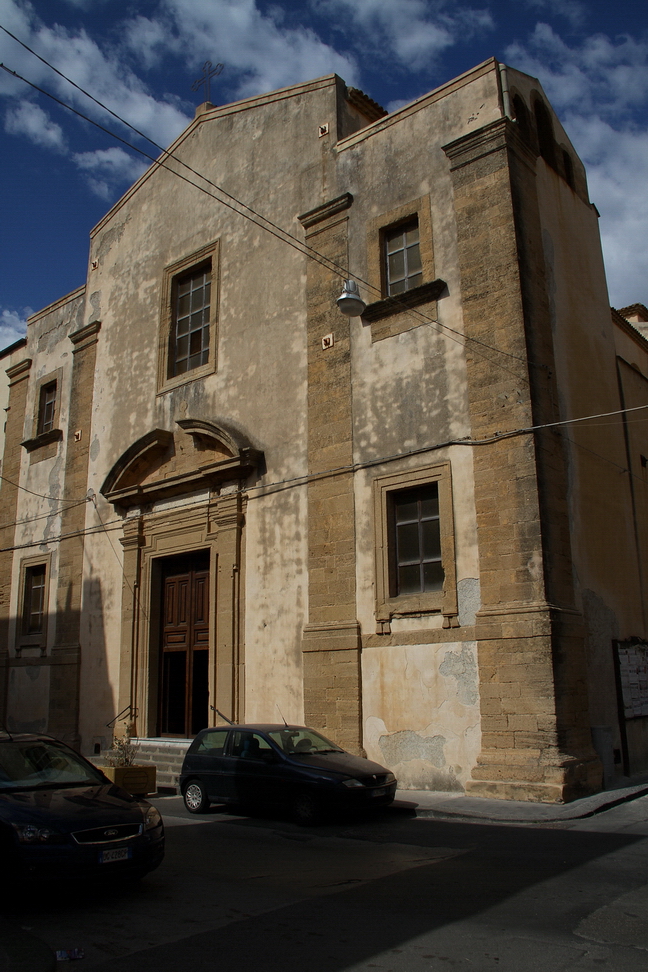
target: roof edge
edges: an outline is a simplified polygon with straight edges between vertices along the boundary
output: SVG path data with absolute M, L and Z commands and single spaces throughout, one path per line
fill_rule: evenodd
M 336 150 L 341 151 L 383 130 L 439 100 L 451 92 L 492 71 L 497 71 L 499 63 L 494 56 L 427 93 L 397 110 L 373 122 L 343 139 L 337 143 Z
M 613 322 L 630 337 L 642 344 L 648 349 L 648 340 L 646 337 L 633 322 L 628 321 L 616 308 L 610 307 Z
M 168 157 L 173 154 L 198 126 L 209 120 L 294 97 L 300 94 L 336 85 L 338 75 L 333 73 L 322 77 L 244 99 L 209 109 L 195 116 L 167 149 L 160 153 L 139 178 L 117 201 L 90 231 L 89 235 L 91 241 L 113 217 L 151 176 Z
M 33 323 L 60 307 L 85 293 L 86 287 L 85 283 L 75 290 L 67 294 L 53 302 L 31 315 L 27 319 L 27 325 Z

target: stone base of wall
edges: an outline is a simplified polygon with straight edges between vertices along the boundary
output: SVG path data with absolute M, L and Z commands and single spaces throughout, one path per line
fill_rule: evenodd
M 321 731 L 339 745 L 351 752 L 364 755 L 362 743 L 362 702 L 359 625 L 355 622 L 306 626 L 302 645 L 303 656 L 304 711 L 306 724 Z
M 600 791 L 603 787 L 601 763 L 596 756 L 561 760 L 561 765 L 527 765 L 523 768 L 506 766 L 506 752 L 498 754 L 498 765 L 486 767 L 479 764 L 486 754 L 482 753 L 478 765 L 473 771 L 473 777 L 491 777 L 482 779 L 474 778 L 466 782 L 466 795 L 488 798 L 530 802 L 567 803 Z M 523 779 L 513 779 L 515 769 L 522 769 Z

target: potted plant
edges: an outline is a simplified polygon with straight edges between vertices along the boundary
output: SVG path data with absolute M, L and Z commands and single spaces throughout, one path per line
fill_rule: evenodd
M 138 747 L 132 743 L 128 731 L 123 737 L 114 737 L 112 747 L 107 758 L 108 762 L 106 766 L 101 767 L 106 776 L 115 784 L 133 795 L 142 796 L 156 791 L 156 764 L 136 764 L 135 759 Z

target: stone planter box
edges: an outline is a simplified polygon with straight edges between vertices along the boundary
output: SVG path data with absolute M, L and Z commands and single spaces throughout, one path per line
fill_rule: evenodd
M 156 766 L 152 764 L 135 764 L 128 766 L 101 766 L 102 771 L 114 784 L 134 795 L 141 796 L 156 792 Z

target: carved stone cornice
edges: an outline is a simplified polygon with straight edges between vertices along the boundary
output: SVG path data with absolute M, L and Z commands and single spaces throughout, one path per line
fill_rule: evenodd
M 352 194 L 347 192 L 301 215 L 298 218 L 303 227 L 307 230 L 320 223 L 340 213 L 349 208 L 353 202 L 353 198 Z
M 508 118 L 501 118 L 442 147 L 451 162 L 451 171 L 461 168 L 495 152 L 506 150 L 510 150 L 535 170 L 536 155 L 522 139 L 518 125 Z
M 98 334 L 101 328 L 101 321 L 93 321 L 71 334 L 70 339 L 74 346 L 73 355 L 97 343 L 98 339 Z
M 20 381 L 28 377 L 32 362 L 32 358 L 26 358 L 5 370 L 9 378 L 9 385 L 10 387 L 16 384 Z
M 361 316 L 364 321 L 371 323 L 391 315 L 414 308 L 420 305 L 436 301 L 447 287 L 445 280 L 438 279 L 400 294 L 385 298 L 368 305 Z

